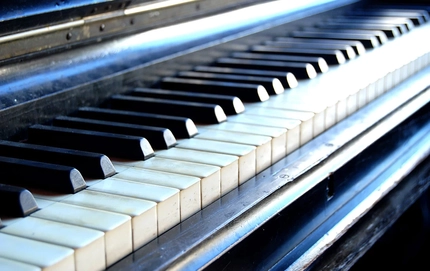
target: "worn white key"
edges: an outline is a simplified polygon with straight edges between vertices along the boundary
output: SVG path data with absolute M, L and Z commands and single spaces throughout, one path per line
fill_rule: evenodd
M 238 144 L 216 141 L 191 138 L 193 139 L 188 139 L 178 140 L 178 144 L 176 148 L 190 149 L 192 150 L 205 151 L 219 153 L 238 156 L 239 158 L 239 184 L 243 183 L 256 175 L 256 165 L 255 158 L 256 160 L 255 149 L 257 149 L 253 146 Z
M 213 166 L 182 161 L 155 157 L 145 161 L 139 161 L 127 162 L 114 160 L 113 162 L 115 166 L 117 165 L 137 167 L 163 172 L 167 172 L 191 176 L 200 178 L 201 194 L 201 203 L 203 208 L 220 198 L 220 168 Z
M 179 190 L 174 188 L 142 183 L 127 181 L 113 177 L 97 182 L 93 184 L 87 181 L 89 185 L 88 190 L 114 194 L 148 200 L 153 201 L 157 203 L 157 219 L 158 235 L 163 233 L 180 222 L 180 205 Z
M 106 268 L 104 233 L 100 231 L 58 222 L 32 217 L 25 217 L 6 227 L 1 229 L 1 232 L 25 238 L 66 247 L 73 249 L 74 253 L 75 266 L 76 270 L 101 270 Z
M 263 116 L 251 115 L 241 114 L 243 115 L 238 115 L 227 118 L 229 122 L 241 123 L 248 124 L 252 124 L 271 127 L 284 128 L 288 130 L 287 137 L 287 154 L 295 150 L 300 147 L 300 129 L 301 121 L 297 120 L 289 119 L 276 118 Z
M 93 229 L 104 232 L 105 242 L 105 247 L 106 265 L 109 266 L 128 254 L 132 252 L 131 218 L 128 216 L 100 210 L 73 205 L 55 202 L 30 215 L 33 217 L 56 221 Z M 47 201 L 35 198 L 38 205 L 43 206 L 42 201 Z
M 319 111 L 312 108 L 305 109 L 305 104 L 318 105 L 324 109 L 326 115 L 325 120 L 326 130 L 335 123 L 346 117 L 350 112 L 354 112 L 356 107 L 360 108 L 370 102 L 389 89 L 393 84 L 393 76 L 404 79 L 414 72 L 414 59 L 418 59 L 426 54 L 428 50 L 428 41 L 424 38 L 430 30 L 430 26 L 426 25 L 415 29 L 400 39 L 396 39 L 380 47 L 370 51 L 354 61 L 350 61 L 341 67 L 333 67 L 327 73 L 312 80 L 301 82 L 298 87 L 261 104 L 261 107 L 270 107 L 275 105 L 280 108 L 301 110 L 314 112 Z M 400 55 L 396 52 L 400 51 L 405 52 Z M 400 80 L 396 79 L 395 83 L 397 84 Z M 408 51 L 403 49 L 408 47 Z
M 172 148 L 168 150 L 161 150 L 156 152 L 156 156 L 159 157 L 177 160 L 186 161 L 211 165 L 215 166 L 220 167 L 221 171 L 221 195 L 224 195 L 232 190 L 238 186 L 239 175 L 238 166 L 238 162 L 239 158 L 237 156 L 208 152 L 199 151 L 177 148 Z
M 133 250 L 135 250 L 157 237 L 157 218 L 156 203 L 153 201 L 144 200 L 140 199 L 104 193 L 88 190 L 83 190 L 76 194 L 70 196 L 63 200 L 64 203 L 81 206 L 127 215 L 131 217 L 133 245 Z
M 132 228 L 133 232 L 132 236 L 133 240 L 133 248 L 135 249 L 145 244 L 156 237 L 158 233 L 157 224 L 157 212 L 156 208 L 157 202 L 139 199 L 130 197 L 98 192 L 89 190 L 83 190 L 76 194 L 59 194 L 46 191 L 35 190 L 31 190 L 34 197 L 45 202 L 60 202 L 112 212 L 127 215 L 131 217 Z M 86 182 L 91 185 L 97 183 L 104 180 L 91 180 Z M 11 224 L 10 219 L 8 219 L 6 223 Z
M 197 129 L 207 129 L 224 131 L 244 133 L 247 134 L 253 134 L 257 135 L 268 136 L 272 138 L 271 142 L 272 146 L 272 163 L 276 162 L 285 157 L 287 153 L 287 129 L 274 127 L 262 126 L 252 124 L 248 124 L 228 122 L 224 122 L 224 123 L 212 125 L 199 125 Z
M 279 95 L 271 99 L 266 102 L 258 104 L 258 107 L 263 108 L 269 108 L 287 110 L 309 113 L 314 114 L 313 119 L 313 137 L 317 136 L 326 130 L 326 124 L 330 125 L 334 122 L 335 116 L 334 112 L 325 105 L 315 102 L 307 100 L 299 100 L 296 98 L 290 100 L 288 96 L 290 92 L 289 90 L 282 95 Z M 302 85 L 308 83 L 307 82 L 300 84 Z
M 37 266 L 24 263 L 17 261 L 4 258 L 0 257 L 0 271 L 20 270 L 21 271 L 41 271 L 41 268 Z
M 0 257 L 36 266 L 40 268 L 44 271 L 58 270 L 71 271 L 75 270 L 74 259 L 73 255 L 74 253 L 73 249 L 24 238 L 3 233 L 0 233 Z
M 245 115 L 254 115 L 270 117 L 275 118 L 280 118 L 291 119 L 300 121 L 300 146 L 310 141 L 313 137 L 313 130 L 314 126 L 313 122 L 315 113 L 307 112 L 290 110 L 286 110 L 267 108 L 260 108 L 257 104 L 253 104 L 248 106 L 247 107 Z
M 201 209 L 201 179 L 197 177 L 183 175 L 165 172 L 157 171 L 136 167 L 126 167 L 117 165 L 116 167 L 119 172 L 115 177 L 121 179 L 131 181 L 158 185 L 175 188 L 180 190 L 180 213 L 181 221 L 184 220 Z
M 232 132 L 217 130 L 216 131 L 208 129 L 200 128 L 199 130 L 199 134 L 195 136 L 195 138 L 227 142 L 255 146 L 256 148 L 256 167 L 257 172 L 261 172 L 272 164 L 272 150 L 271 137 L 264 136 L 258 135 L 245 134 L 236 132 Z

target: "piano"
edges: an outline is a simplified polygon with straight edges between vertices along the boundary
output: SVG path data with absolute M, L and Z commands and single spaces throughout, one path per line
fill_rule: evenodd
M 423 1 L 372 1 L 340 0 L 275 1 L 259 0 L 113 0 L 45 1 L 36 3 L 8 1 L 0 7 L 0 220 L 0 270 L 327 270 L 352 268 L 410 208 L 426 198 L 429 181 L 430 124 L 429 119 L 430 82 L 429 5 Z

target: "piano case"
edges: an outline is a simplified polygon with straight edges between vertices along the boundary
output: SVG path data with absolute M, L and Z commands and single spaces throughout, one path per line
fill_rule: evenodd
M 0 268 L 70 269 L 147 270 L 327 270 L 368 268 L 375 263 L 368 255 L 395 254 L 395 242 L 378 250 L 388 234 L 404 233 L 396 227 L 412 209 L 419 215 L 428 215 L 427 193 L 430 167 L 429 108 L 429 7 L 425 2 L 332 0 L 317 1 L 189 0 L 96 0 L 56 1 L 44 0 L 37 3 L 8 1 L 0 6 L 0 171 Z M 410 266 L 408 259 L 418 260 L 408 254 L 392 259 L 392 267 Z M 426 246 L 415 240 L 428 240 L 425 233 L 402 245 L 419 249 Z M 101 217 L 123 224 L 108 229 Z M 428 227 L 418 220 L 408 230 Z M 75 238 L 63 237 L 52 229 L 60 229 Z

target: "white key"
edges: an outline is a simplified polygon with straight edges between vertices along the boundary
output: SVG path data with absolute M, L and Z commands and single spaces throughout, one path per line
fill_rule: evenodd
M 33 217 L 25 217 L 6 227 L 0 230 L 1 232 L 25 238 L 70 248 L 74 250 L 75 266 L 76 270 L 101 270 L 106 268 L 104 233 L 100 231 L 57 222 Z
M 355 93 L 351 93 L 351 95 L 347 97 L 347 114 L 348 116 L 352 114 L 358 110 L 358 101 L 359 91 L 358 89 Z
M 97 182 L 88 187 L 88 190 L 96 191 L 131 197 L 153 201 L 157 203 L 157 219 L 158 235 L 163 233 L 180 222 L 180 205 L 179 190 L 174 188 L 142 183 L 127 181 L 113 177 Z
M 271 137 L 256 135 L 246 134 L 235 132 L 222 131 L 218 130 L 217 131 L 199 128 L 199 134 L 193 138 L 203 139 L 226 142 L 249 145 L 256 147 L 256 168 L 257 172 L 261 172 L 272 164 L 272 150 Z
M 247 107 L 245 114 L 248 115 L 254 115 L 270 117 L 275 118 L 281 118 L 297 120 L 301 122 L 300 127 L 300 145 L 305 144 L 313 138 L 313 130 L 314 126 L 313 121 L 315 113 L 299 111 L 265 108 L 258 107 L 256 103 Z
M 21 271 L 41 271 L 41 268 L 34 265 L 26 264 L 21 262 L 8 259 L 0 257 L 0 271 L 20 270 Z
M 140 199 L 104 193 L 88 190 L 84 190 L 67 198 L 62 202 L 70 204 L 81 206 L 123 214 L 131 217 L 133 245 L 133 250 L 135 250 L 157 237 L 157 218 L 156 203 L 153 201 L 144 200 Z
M 205 151 L 219 153 L 238 156 L 239 158 L 239 184 L 245 182 L 256 175 L 255 148 L 254 146 L 230 143 L 217 141 L 198 139 L 193 138 L 191 139 L 178 140 L 178 144 L 176 148 L 190 149 L 192 150 Z
M 180 190 L 180 197 L 181 209 L 180 211 L 181 221 L 184 220 L 201 209 L 201 179 L 197 177 L 183 175 L 170 173 L 151 170 L 135 167 L 125 167 L 114 177 L 117 178 L 135 182 L 145 183 L 158 185 L 175 188 Z
M 123 257 L 132 252 L 132 244 L 131 221 L 129 216 L 114 213 L 100 210 L 67 204 L 55 202 L 30 215 L 34 217 L 45 219 L 89 228 L 101 231 L 105 233 L 106 262 L 107 266 L 111 265 Z M 39 206 L 42 206 L 41 199 L 35 199 Z
M 130 166 L 135 167 L 148 169 L 163 172 L 167 172 L 191 176 L 200 178 L 201 192 L 201 203 L 203 208 L 220 198 L 220 168 L 213 166 L 182 161 L 155 157 L 144 161 L 127 162 L 115 160 L 113 161 L 114 165 Z
M 325 130 L 347 116 L 350 112 L 354 112 L 356 107 L 360 108 L 380 95 L 387 90 L 387 86 L 386 82 L 389 78 L 390 74 L 394 73 L 403 79 L 408 77 L 412 69 L 410 64 L 419 56 L 423 56 L 427 52 L 428 42 L 424 38 L 429 31 L 430 26 L 425 26 L 416 29 L 409 34 L 404 36 L 400 39 L 393 40 L 385 45 L 371 51 L 353 61 L 346 63 L 340 67 L 331 68 L 327 73 L 312 80 L 308 80 L 300 83 L 298 87 L 292 90 L 286 91 L 283 95 L 279 95 L 258 106 L 265 108 L 279 108 L 313 112 L 317 115 L 324 110 L 325 118 Z M 318 135 L 314 126 L 314 136 Z M 400 55 L 396 52 L 400 51 L 405 52 Z M 409 48 L 405 51 L 401 48 Z M 314 125 L 318 122 L 314 121 Z
M 268 136 L 272 138 L 271 142 L 272 146 L 272 161 L 276 162 L 285 157 L 287 153 L 287 129 L 274 127 L 260 126 L 255 125 L 251 124 L 235 123 L 231 122 L 224 122 L 224 123 L 213 125 L 199 125 L 197 129 L 207 129 L 225 131 L 236 132 L 248 134 L 253 134 L 257 135 Z
M 72 249 L 60 246 L 37 241 L 2 233 L 0 233 L 0 257 L 40 267 L 44 271 L 58 270 L 71 271 L 75 270 L 74 260 L 73 256 L 74 252 Z
M 208 152 L 190 150 L 186 149 L 176 148 L 172 148 L 168 150 L 161 150 L 156 152 L 156 156 L 171 159 L 211 165 L 216 166 L 221 168 L 221 195 L 224 195 L 232 190 L 238 186 L 239 171 L 238 170 L 238 162 L 239 158 L 237 156 Z
M 227 118 L 229 122 L 241 123 L 248 124 L 252 124 L 271 127 L 284 128 L 288 130 L 287 137 L 287 154 L 297 149 L 300 145 L 300 129 L 301 121 L 297 120 L 277 118 L 261 116 L 253 115 L 249 115 L 241 114 L 243 115 L 238 115 Z
M 279 95 L 271 99 L 266 102 L 258 104 L 258 107 L 263 108 L 268 108 L 288 110 L 309 113 L 314 114 L 313 119 L 313 137 L 317 136 L 326 130 L 326 123 L 331 124 L 335 118 L 334 113 L 328 109 L 326 105 L 321 104 L 307 100 L 299 100 L 296 98 L 291 100 L 286 96 L 291 92 L 287 91 L 283 95 Z

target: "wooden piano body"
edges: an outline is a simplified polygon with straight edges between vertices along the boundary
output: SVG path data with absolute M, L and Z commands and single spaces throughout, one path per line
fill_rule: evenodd
M 318 71 L 314 79 L 304 79 L 299 71 L 288 82 L 291 87 L 261 103 L 243 98 L 245 111 L 240 114 L 228 113 L 226 124 L 237 123 L 254 128 L 253 132 L 221 130 L 224 139 L 215 139 L 215 130 L 223 124 L 209 124 L 192 118 L 200 132 L 191 139 L 175 134 L 178 144 L 166 150 L 155 150 L 155 157 L 170 157 L 166 153 L 174 149 L 187 149 L 188 142 L 224 141 L 267 152 L 262 146 L 242 143 L 250 133 L 264 142 L 271 152 L 253 160 L 253 175 L 245 174 L 246 167 L 237 165 L 233 187 L 222 189 L 223 182 L 218 180 L 218 197 L 199 203 L 199 209 L 167 229 L 155 228 L 156 234 L 126 254 L 119 248 L 112 248 L 114 260 L 106 256 L 103 268 L 118 270 L 206 269 L 211 270 L 319 270 L 351 268 L 379 238 L 428 189 L 429 119 L 430 81 L 429 24 L 423 23 L 405 33 L 338 65 L 330 63 L 327 72 Z M 51 124 L 55 117 L 75 114 L 80 107 L 110 107 L 112 95 L 127 93 L 136 88 L 163 88 L 163 79 L 170 77 L 179 77 L 179 73 L 213 65 L 219 59 L 250 51 L 253 46 L 309 28 L 365 7 L 370 3 L 351 1 L 311 1 L 300 3 L 289 1 L 94 1 L 58 2 L 56 8 L 43 1 L 37 9 L 22 5 L 22 13 L 13 12 L 17 6 L 12 3 L 3 7 L 0 34 L 0 139 L 16 142 L 31 142 L 27 128 L 35 124 Z M 21 219 L 6 215 L 9 204 L 2 201 L 0 238 L 17 236 L 65 248 L 62 242 L 43 235 L 44 227 L 34 229 L 34 235 L 13 230 L 13 226 L 31 217 L 80 226 L 87 225 L 38 214 L 54 200 L 63 201 L 64 205 L 84 206 L 88 204 L 68 201 L 69 194 L 54 193 L 28 186 L 40 209 Z M 0 239 L 0 269 L 19 264 L 49 270 L 43 261 L 31 256 L 39 255 L 29 247 L 19 247 Z M 424 3 L 409 4 L 380 2 L 378 7 L 430 10 Z M 78 248 L 70 248 L 66 266 L 79 269 Z M 108 154 L 118 173 L 108 180 L 127 172 L 124 160 Z M 236 157 L 229 149 L 201 150 L 207 157 L 221 155 Z M 84 176 L 89 190 L 102 180 Z M 173 161 L 193 161 L 193 157 L 175 157 Z M 285 112 L 299 114 L 300 118 L 284 117 Z M 9 251 L 24 251 L 18 257 Z M 223 166 L 209 165 L 220 172 Z M 208 164 L 193 162 L 196 168 Z M 273 119 L 283 124 L 271 124 L 269 118 Z M 0 151 L 0 156 L 16 155 Z M 138 235 L 139 228 L 133 228 L 133 234 Z M 101 191 L 108 196 L 118 193 Z M 259 116 L 268 123 L 258 123 Z M 246 117 L 255 119 L 255 123 L 249 122 Z M 151 163 L 151 157 L 141 163 Z M 170 169 L 177 174 L 181 169 Z M 5 176 L 0 181 L 9 183 Z M 198 184 L 203 187 L 203 176 Z

